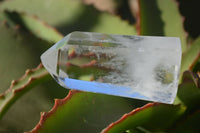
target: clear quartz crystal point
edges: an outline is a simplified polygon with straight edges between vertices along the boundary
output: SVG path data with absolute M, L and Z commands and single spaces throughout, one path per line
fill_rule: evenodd
M 140 36 L 117 35 L 86 32 L 72 32 L 45 52 L 41 57 L 42 62 L 44 66 L 60 85 L 66 88 L 79 90 L 113 95 L 146 100 L 172 104 L 176 96 L 178 84 L 178 78 L 180 67 L 182 54 L 181 49 L 180 39 L 173 37 L 162 37 Z

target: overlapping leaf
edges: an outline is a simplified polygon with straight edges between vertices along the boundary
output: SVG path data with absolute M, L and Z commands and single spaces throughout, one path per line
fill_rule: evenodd
M 70 1 L 62 1 L 61 3 L 57 3 L 44 1 L 32 1 L 31 5 L 25 1 L 19 0 L 14 1 L 6 1 L 0 5 L 1 7 L 0 11 L 5 11 L 5 9 L 11 14 L 8 23 L 14 25 L 18 23 L 20 24 L 15 28 L 27 28 L 34 35 L 46 40 L 52 39 L 43 35 L 50 31 L 45 27 L 42 22 L 36 18 L 32 17 L 32 15 L 36 15 L 45 20 L 52 25 L 56 25 L 59 29 L 65 33 L 75 30 L 85 30 L 90 31 L 110 33 L 129 34 L 136 34 L 133 26 L 128 25 L 128 23 L 120 20 L 120 18 L 110 15 L 106 13 L 101 13 L 97 11 L 92 7 L 84 6 L 78 2 Z M 39 57 L 44 49 L 47 49 L 47 43 L 41 44 L 34 41 L 38 39 L 34 37 L 35 39 L 28 41 L 31 37 L 29 33 L 27 34 L 26 30 L 20 31 L 16 30 L 17 34 L 12 30 L 7 33 L 7 29 L 4 30 L 1 30 L 6 37 L 3 37 L 4 39 L 10 37 L 10 34 L 14 33 L 17 38 L 12 38 L 0 44 L 8 44 L 9 49 L 14 48 L 21 45 L 25 46 L 17 49 L 19 50 L 15 56 L 13 56 L 14 52 L 13 50 L 11 55 L 6 51 L 1 53 L 6 57 L 5 53 L 9 54 L 10 59 L 6 58 L 2 58 L 1 61 L 5 61 L 5 66 L 10 66 L 11 62 L 15 63 L 15 70 L 8 67 L 4 70 L 9 70 L 10 72 L 3 72 L 6 74 L 11 73 L 15 74 L 17 68 L 21 74 L 14 77 L 11 74 L 10 79 L 5 79 L 8 76 L 3 76 L 0 78 L 4 78 L 5 85 L 1 88 L 7 88 L 9 84 L 7 81 L 11 80 L 11 77 L 16 79 L 27 69 L 23 63 L 30 65 L 29 61 L 32 62 L 30 58 L 37 59 L 36 62 L 39 62 Z M 4 123 L 1 123 L 0 131 L 8 132 L 9 129 L 13 129 L 15 127 L 21 132 L 28 128 L 31 125 L 22 127 L 21 123 L 11 122 L 13 120 L 7 116 L 11 115 L 15 118 L 14 113 L 15 115 L 16 109 L 11 111 L 7 114 L 3 118 Z M 51 86 L 46 93 L 47 97 L 59 96 L 58 93 L 63 91 L 57 90 Z M 12 11 L 16 11 L 20 18 L 24 17 L 20 23 L 14 19 L 10 19 L 13 18 Z M 48 103 L 42 102 L 46 98 L 36 96 L 38 100 L 45 104 L 37 106 L 47 106 L 52 105 Z M 48 2 L 49 7 L 55 6 L 55 10 L 50 10 L 47 12 L 43 11 L 48 9 L 46 7 Z M 44 31 L 46 32 L 43 34 L 37 35 L 37 30 L 34 28 L 40 28 L 42 33 Z M 60 7 L 60 9 L 64 9 L 63 16 L 59 14 L 58 7 Z M 31 52 L 25 49 L 25 47 L 29 47 L 33 47 Z M 33 120 L 31 116 L 29 121 L 33 121 L 32 123 L 40 117 L 33 117 L 37 119 Z M 128 104 L 124 109 L 131 109 Z M 24 51 L 26 53 L 21 57 L 16 55 L 23 54 Z M 42 92 L 47 89 L 43 88 L 44 90 L 41 90 L 40 94 L 45 94 Z M 53 20 L 49 15 L 51 12 L 51 16 L 55 17 Z M 34 51 L 34 47 L 38 47 L 36 52 Z M 18 42 L 14 40 L 22 41 L 24 42 L 19 42 L 18 46 Z M 21 104 L 17 104 L 19 109 Z M 2 20 L 8 20 L 6 17 Z M 26 54 L 30 54 L 30 57 L 26 55 Z M 124 103 L 124 99 L 120 102 Z M 64 8 L 68 6 L 71 8 Z M 12 125 L 5 125 L 9 123 Z M 28 66 L 31 68 L 34 66 Z M 26 58 L 30 61 L 25 60 Z M 18 112 L 18 113 L 20 117 L 19 110 Z M 60 16 L 64 18 L 59 18 Z M 20 33 L 18 36 L 18 31 Z M 23 60 L 18 60 L 23 58 Z M 11 108 L 16 108 L 15 106 Z M 2 129 L 4 127 L 8 127 L 6 128 Z M 22 64 L 19 62 L 22 61 Z M 34 96 L 31 98 L 34 99 Z M 40 26 L 44 26 L 41 28 Z M 15 57 L 16 59 L 12 59 Z M 10 70 L 14 70 L 12 72 Z M 24 113 L 24 115 L 28 115 Z M 27 13 L 20 13 L 25 12 Z M 7 41 L 10 40 L 10 42 Z
M 107 133 L 123 132 L 128 131 L 132 132 L 136 131 L 143 132 L 141 131 L 156 132 L 160 131 L 181 132 L 185 132 L 192 131 L 196 132 L 199 131 L 199 126 L 197 126 L 196 122 L 199 118 L 199 111 L 200 92 L 199 88 L 200 82 L 198 75 L 195 76 L 195 74 L 189 71 L 188 71 L 184 73 L 183 77 L 183 81 L 181 85 L 179 85 L 179 87 L 178 96 L 181 101 L 182 106 L 172 105 L 167 105 L 155 103 L 153 104 L 145 105 L 144 107 L 136 109 L 129 113 L 124 115 L 122 118 L 115 122 L 111 124 L 105 129 L 104 128 L 103 132 Z M 190 114 L 190 112 L 196 110 L 198 111 L 195 113 Z M 186 110 L 187 108 L 187 112 L 186 114 Z M 186 126 L 186 130 L 184 130 L 185 128 Z
M 33 14 L 44 20 L 48 23 L 58 28 L 62 33 L 66 34 L 72 31 L 77 30 L 121 34 L 136 34 L 134 27 L 116 17 L 106 13 L 102 13 L 89 6 L 84 6 L 80 1 L 66 0 L 51 1 L 47 0 L 34 0 L 30 2 L 25 0 L 15 0 L 11 1 L 4 1 L 0 6 L 1 12 L 7 10 L 10 16 L 3 19 L 6 19 L 11 23 L 15 24 L 19 23 L 22 27 L 31 31 L 34 35 L 46 40 L 55 42 L 60 39 L 61 36 L 57 34 L 50 28 L 36 17 L 32 17 Z M 117 97 L 98 94 L 75 91 L 71 91 L 69 95 L 64 100 L 56 100 L 55 105 L 49 113 L 42 113 L 41 119 L 37 126 L 31 131 L 44 132 L 99 132 L 111 122 L 115 121 L 123 114 L 137 107 L 129 103 L 126 99 Z M 199 40 L 198 38 L 188 50 L 186 50 L 186 36 L 183 27 L 182 19 L 178 11 L 178 8 L 176 4 L 173 0 L 152 0 L 148 1 L 140 0 L 139 4 L 138 25 L 140 33 L 144 35 L 153 35 L 176 36 L 181 38 L 182 44 L 182 48 L 185 53 L 183 57 L 182 72 L 190 68 L 196 68 L 196 64 L 199 59 Z M 117 132 L 122 131 L 132 132 L 151 131 L 162 131 L 168 129 L 181 116 L 185 109 L 181 106 L 158 104 L 154 103 L 133 111 L 103 131 Z M 2 70 L 0 67 L 1 74 L 8 75 L 8 73 L 15 73 L 18 68 L 21 73 L 26 67 L 26 63 L 24 66 L 24 62 L 34 62 L 36 57 L 38 62 L 40 53 L 30 52 L 28 46 L 23 46 L 29 43 L 30 36 L 23 34 L 23 37 L 16 34 L 17 30 L 13 33 L 4 27 L 1 27 L 0 34 L 5 39 L 0 39 L 1 43 L 0 44 L 8 44 L 1 52 L 5 57 L 5 55 L 9 58 L 4 58 L 0 57 L 0 61 L 5 63 Z M 178 94 L 181 103 L 182 103 L 189 109 L 195 110 L 198 105 L 199 94 L 197 89 L 191 79 L 195 77 L 190 74 L 184 74 L 185 77 L 192 76 L 187 80 L 183 80 L 184 82 L 179 86 L 180 90 Z M 198 110 L 194 116 L 179 125 L 174 131 L 183 131 L 181 128 L 182 124 L 186 127 L 199 118 Z M 11 47 L 18 47 L 15 44 L 23 45 L 14 57 L 14 51 L 9 56 L 8 52 Z M 34 74 L 38 74 L 41 76 L 42 72 L 46 73 L 43 68 L 27 75 L 23 81 L 27 81 L 28 77 L 34 77 Z M 45 48 L 42 41 L 39 39 L 34 37 L 30 45 L 36 43 L 40 43 L 43 48 L 39 48 L 40 50 Z M 6 83 L 1 86 L 6 86 L 7 81 L 11 79 L 4 76 L 1 80 Z M 132 100 L 131 103 L 136 104 L 139 102 L 140 107 L 144 102 Z M 11 104 L 0 104 L 8 108 Z M 21 86 L 26 85 L 26 82 L 19 82 Z M 14 19 L 16 14 L 20 19 L 20 21 Z M 0 98 L 8 99 L 5 94 Z M 24 58 L 21 65 L 19 58 L 23 58 Z M 13 69 L 10 64 L 15 64 Z M 188 126 L 186 131 L 191 130 Z M 197 126 L 194 124 L 195 132 Z M 12 72 L 5 72 L 6 69 Z M 7 65 L 9 68 L 5 69 Z M 11 11 L 17 11 L 14 13 Z M 41 98 L 36 97 L 40 100 Z M 41 77 L 38 81 L 42 79 Z
M 118 4 L 115 0 L 82 0 L 84 3 L 90 5 L 90 4 L 94 5 L 97 9 L 102 11 L 106 11 L 113 14 L 117 12 L 116 11 Z
M 159 132 L 166 131 L 166 129 L 173 125 L 173 124 L 184 112 L 185 110 L 186 109 L 179 106 L 172 105 L 168 105 L 156 103 L 150 103 L 140 108 L 136 109 L 120 118 L 119 120 L 115 122 L 110 124 L 107 128 L 102 131 L 104 133 L 118 133 L 128 131 L 133 131 L 137 130 L 141 132 L 143 131 L 154 132 Z
M 35 16 L 32 16 L 24 13 L 12 12 L 7 11 L 4 11 L 0 12 L 0 21 L 5 21 L 9 23 L 9 25 L 12 25 L 16 27 L 20 27 L 22 29 L 30 32 L 39 38 L 43 39 L 44 40 L 49 41 L 53 43 L 54 43 L 62 39 L 63 37 L 63 35 L 57 31 L 57 30 L 41 20 Z
M 134 34 L 136 33 L 133 26 L 128 25 L 128 23 L 115 16 L 113 16 L 107 13 L 102 13 L 94 9 L 93 7 L 89 6 L 85 6 L 81 1 L 77 0 L 63 0 L 53 1 L 49 2 L 49 0 L 42 0 L 44 1 L 37 0 L 33 0 L 30 5 L 30 1 L 22 0 L 16 0 L 12 1 L 6 1 L 0 5 L 0 10 L 4 10 L 22 12 L 26 12 L 27 14 L 34 15 L 38 16 L 38 17 L 46 22 L 51 25 L 54 26 L 63 33 L 66 34 L 73 31 L 91 31 L 107 33 L 124 34 Z
M 42 83 L 49 75 L 47 71 L 42 67 L 42 64 L 40 64 L 36 69 L 28 70 L 27 70 L 25 74 L 21 79 L 17 80 L 13 80 L 9 89 L 4 93 L 0 95 L 0 119 L 2 118 L 4 114 L 15 101 L 26 92 L 31 88 L 36 85 Z
M 43 0 L 44 1 L 38 0 L 32 0 L 31 2 L 26 0 L 11 0 L 13 1 L 7 0 L 9 1 L 4 1 L 0 6 L 0 10 L 6 10 L 4 9 L 11 11 L 24 12 L 31 15 L 35 15 L 37 16 L 49 24 L 55 26 L 59 26 L 67 24 L 69 24 L 79 17 L 84 9 L 81 5 L 80 2 L 81 1 L 73 0 L 59 0 L 55 1 Z
M 182 45 L 182 51 L 184 52 L 186 49 L 186 34 L 184 30 L 182 17 L 181 16 L 178 9 L 177 3 L 173 0 L 147 0 L 149 1 L 143 0 L 138 0 L 138 4 L 139 8 L 137 11 L 137 25 L 139 33 L 139 34 L 144 35 L 169 36 L 176 37 L 180 37 Z M 170 10 L 169 8 L 170 6 Z
M 199 103 L 200 99 L 200 80 L 198 75 L 194 73 L 193 73 L 190 71 L 186 71 L 183 75 L 183 79 L 182 84 L 179 85 L 179 87 L 178 94 L 177 94 L 183 105 L 187 106 L 188 110 L 190 110 L 199 109 L 200 101 Z
M 9 27 L 9 24 L 0 22 L 0 47 L 1 45 L 0 54 L 1 54 L 0 59 L 1 63 L 0 68 L 1 77 L 0 75 L 0 90 L 2 94 L 9 88 L 10 84 L 13 79 L 18 79 L 24 75 L 25 70 L 29 68 L 34 68 L 39 64 L 40 60 L 40 55 L 43 51 L 45 49 L 50 45 L 49 43 L 38 38 L 37 38 L 28 32 L 26 32 L 18 28 L 13 27 Z M 23 95 L 26 91 L 19 91 L 15 94 L 15 89 L 22 88 L 26 86 L 28 82 L 31 83 L 29 87 L 34 85 L 40 80 L 36 80 L 33 82 L 29 82 L 28 76 L 30 76 L 30 80 L 35 77 L 43 77 L 42 75 L 45 70 L 38 69 L 39 71 L 35 73 L 30 74 L 23 80 L 21 80 L 14 85 L 12 89 L 7 90 L 6 95 L 1 96 L 1 113 L 0 128 L 0 132 L 7 132 L 10 130 L 14 130 L 21 132 L 29 128 L 34 125 L 38 111 L 47 110 L 51 104 L 48 100 L 44 101 L 45 97 L 44 92 L 45 87 L 37 87 L 36 91 L 31 91 L 32 98 L 29 94 L 29 96 L 20 98 L 16 104 L 5 114 L 5 111 L 19 98 L 22 93 Z M 39 101 L 45 105 L 32 106 L 36 103 L 36 97 Z M 26 120 L 26 116 L 30 115 L 29 120 Z M 38 98 L 40 94 L 44 97 Z M 37 94 L 40 88 L 39 95 Z M 46 93 L 50 94 L 48 90 Z M 30 105 L 30 100 L 32 101 Z M 3 113 L 4 117 L 2 118 Z M 25 122 L 23 125 L 23 121 Z
M 183 73 L 185 71 L 191 69 L 189 70 L 193 70 L 195 66 L 200 58 L 200 37 L 197 38 L 197 39 L 193 41 L 193 42 L 187 50 L 185 54 L 183 54 L 182 59 L 181 69 L 181 73 Z
M 55 104 L 51 111 L 47 113 L 43 113 L 41 114 L 41 118 L 38 124 L 31 132 L 46 132 L 51 133 L 58 132 L 62 133 L 63 132 L 83 132 L 81 131 L 88 132 L 100 132 L 105 126 L 111 122 L 116 120 L 123 114 L 130 111 L 131 110 L 133 106 L 132 106 L 128 103 L 127 103 L 125 99 L 119 97 L 100 94 L 91 93 L 76 91 L 71 91 L 65 99 L 59 100 L 55 100 Z M 77 126 L 72 126 L 75 125 Z
M 47 42 L 39 39 L 33 36 L 29 33 L 24 32 L 21 30 L 17 28 L 9 27 L 9 25 L 5 23 L 7 22 L 2 23 L 1 21 L 0 26 L 0 47 L 1 45 L 0 53 L 0 57 L 1 65 L 0 70 L 1 74 L 0 79 L 1 83 L 0 85 L 1 89 L 5 88 L 4 89 L 9 87 L 10 83 L 13 79 L 17 79 L 22 76 L 25 70 L 29 68 L 32 68 L 38 65 L 40 61 L 40 55 L 43 51 L 43 49 L 47 48 L 50 44 Z
M 198 122 L 200 119 L 200 110 L 197 110 L 197 111 L 190 115 L 189 115 L 184 119 L 180 122 L 179 122 L 175 125 L 177 126 L 173 128 L 168 132 L 175 133 L 180 133 L 178 132 L 185 133 L 196 133 L 200 132 L 200 127 L 198 123 Z

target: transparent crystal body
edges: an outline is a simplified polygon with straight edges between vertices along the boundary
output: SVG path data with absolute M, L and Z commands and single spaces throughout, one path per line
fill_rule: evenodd
M 45 67 L 61 86 L 66 88 L 113 95 L 133 98 L 166 103 L 173 103 L 177 92 L 179 71 L 181 62 L 181 46 L 179 38 L 171 37 L 161 37 L 139 36 L 115 35 L 111 34 L 107 34 L 84 32 L 72 32 L 45 52 L 41 57 L 42 62 Z

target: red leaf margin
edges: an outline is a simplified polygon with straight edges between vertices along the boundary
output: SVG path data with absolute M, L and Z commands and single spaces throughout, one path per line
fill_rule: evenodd
M 40 122 L 39 120 L 38 124 L 30 131 L 25 133 L 37 133 L 38 131 L 39 130 L 40 130 L 47 119 L 53 114 L 57 111 L 58 107 L 64 105 L 62 104 L 66 104 L 76 93 L 82 93 L 82 91 L 74 90 L 70 90 L 68 94 L 65 98 L 61 99 L 55 99 L 55 103 L 52 109 L 48 112 L 41 112 Z
M 137 34 L 140 35 L 141 35 L 141 9 L 140 4 L 141 6 L 140 1 L 141 0 L 136 0 L 135 4 L 136 2 L 137 4 L 137 10 L 135 10 L 136 20 L 136 26 Z M 177 0 L 173 0 L 171 0 L 175 2 L 174 3 L 178 6 L 176 7 L 180 8 L 180 5 L 178 1 Z M 183 25 L 183 28 L 185 32 L 185 37 L 188 38 L 189 34 L 188 33 L 185 29 Z M 182 22 L 183 24 L 185 21 L 185 17 L 181 15 L 180 10 L 179 12 L 181 16 Z
M 149 103 L 143 106 L 144 107 L 137 108 L 132 111 L 131 112 L 124 115 L 118 120 L 117 121 L 112 123 L 109 125 L 104 129 L 103 129 L 101 133 L 105 133 L 109 132 L 109 130 L 113 128 L 115 126 L 119 124 L 128 118 L 128 117 L 133 115 L 137 113 L 146 109 L 147 108 L 153 107 L 161 105 L 171 106 L 175 106 L 173 105 L 172 105 L 160 103 L 154 102 L 156 103 Z M 179 106 L 181 105 L 176 105 Z
M 48 72 L 46 71 L 43 72 L 39 75 L 35 76 L 31 76 L 29 77 L 28 76 L 35 72 L 36 71 L 44 68 L 41 62 L 36 68 L 32 69 L 30 69 L 26 70 L 25 74 L 20 78 L 16 80 L 14 80 L 12 81 L 10 86 L 5 92 L 0 94 L 0 102 L 1 100 L 0 109 L 0 120 L 6 112 L 12 105 L 16 100 L 17 99 L 24 93 L 30 90 L 30 88 L 26 88 L 31 84 L 37 80 L 39 78 L 46 78 L 48 76 Z M 27 80 L 26 83 L 16 88 L 14 88 L 17 84 L 24 80 L 26 80 L 27 77 L 29 78 Z M 6 95 L 9 95 L 7 98 Z
M 16 80 L 14 80 L 12 81 L 10 86 L 9 89 L 4 92 L 5 93 L 0 94 L 0 98 L 3 98 L 5 94 L 6 95 L 8 92 L 12 91 L 13 88 L 16 84 L 27 77 L 27 75 L 28 75 L 38 70 L 39 69 L 43 68 L 43 66 L 41 62 L 36 68 L 32 69 L 28 69 L 26 70 L 24 75 L 20 78 Z M 34 80 L 38 78 L 36 77 L 31 77 L 26 84 L 21 87 L 17 89 L 13 90 L 14 93 L 16 93 L 22 90 Z M 47 73 L 44 74 L 40 76 L 43 76 L 47 74 Z

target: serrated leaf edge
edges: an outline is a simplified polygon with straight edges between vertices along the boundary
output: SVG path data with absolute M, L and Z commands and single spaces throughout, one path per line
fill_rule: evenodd
M 189 33 L 185 30 L 184 23 L 186 19 L 186 17 L 181 14 L 180 9 L 180 3 L 176 0 L 171 0 L 174 1 L 175 4 L 177 5 L 179 13 L 181 17 L 183 25 L 182 23 L 182 27 L 184 30 L 186 41 L 186 43 L 189 36 Z M 189 42 L 189 44 L 190 44 L 190 43 Z
M 138 10 L 136 12 L 136 28 L 138 35 L 141 35 L 141 14 L 140 11 L 141 13 L 140 8 L 141 10 L 140 4 L 140 0 L 136 0 L 138 4 Z M 184 30 L 185 34 L 185 38 L 187 39 L 189 35 L 187 31 L 186 31 L 183 25 L 182 24 L 183 27 L 182 27 Z M 185 20 L 185 17 L 181 15 L 180 10 L 179 12 L 180 16 L 181 16 L 182 22 L 183 24 Z M 173 1 L 174 1 L 174 2 L 178 7 L 178 9 L 180 4 L 175 0 L 171 0 Z
M 144 107 L 137 108 L 132 111 L 129 113 L 123 115 L 120 119 L 115 122 L 114 122 L 109 125 L 104 129 L 103 129 L 101 133 L 107 133 L 111 128 L 112 130 L 112 126 L 113 127 L 120 123 L 126 119 L 130 116 L 131 116 L 137 113 L 146 109 L 147 108 L 153 107 L 161 105 L 171 106 L 175 106 L 173 105 L 166 104 L 160 103 L 155 103 L 157 102 L 153 103 L 149 103 L 143 106 Z M 181 106 L 179 105 L 174 105 L 177 106 Z
M 64 37 L 58 30 L 50 25 L 46 22 L 39 18 L 38 16 L 26 13 L 26 12 L 21 11 L 11 10 L 5 9 L 4 12 L 7 13 L 16 13 L 24 17 L 29 17 L 29 18 L 34 20 L 36 21 L 48 29 L 52 31 L 54 31 L 54 33 L 56 33 L 60 38 L 61 39 Z M 26 28 L 26 23 L 23 24 L 25 25 L 16 24 L 15 28 L 16 27 L 18 29 L 21 27 L 25 26 Z M 35 31 L 31 31 L 28 27 L 28 32 L 32 33 L 33 34 L 38 34 L 33 32 Z M 46 38 L 42 38 L 38 36 L 40 38 L 44 40 L 46 40 Z M 59 41 L 58 39 L 57 41 Z
M 45 26 L 43 27 L 48 27 L 46 28 L 50 29 L 56 33 L 62 38 L 64 37 L 57 29 L 51 26 L 46 22 L 39 18 L 38 16 L 34 15 L 30 15 L 24 12 L 18 12 L 22 15 L 26 15 L 32 18 L 37 21 L 43 25 Z M 14 11 L 14 12 L 18 13 L 15 11 Z
M 34 77 L 29 77 L 26 83 L 18 88 L 17 89 L 13 89 L 16 85 L 22 81 L 28 76 L 38 70 L 44 68 L 42 64 L 41 63 L 34 69 L 30 69 L 26 70 L 25 74 L 19 79 L 18 80 L 14 80 L 12 81 L 10 86 L 9 89 L 7 89 L 4 93 L 0 94 L 0 100 L 5 100 L 6 101 L 2 101 L 0 108 L 0 120 L 6 112 L 16 100 L 15 98 L 16 98 L 21 94 L 19 93 L 23 91 L 27 91 L 31 88 L 28 88 L 28 87 L 31 83 L 37 79 L 42 78 L 40 77 L 44 77 L 48 75 L 48 72 L 46 71 L 41 74 L 41 75 Z M 4 99 L 5 97 L 8 93 L 12 93 L 10 97 L 5 99 Z M 29 89 L 26 89 L 27 88 Z
M 37 131 L 41 128 L 42 128 L 43 125 L 48 118 L 57 111 L 58 107 L 62 106 L 62 105 L 67 103 L 76 93 L 82 93 L 82 91 L 74 90 L 70 90 L 67 96 L 63 99 L 57 99 L 53 100 L 55 101 L 55 103 L 52 109 L 48 112 L 41 112 L 41 116 L 39 121 L 37 125 L 30 131 L 29 131 L 25 133 L 37 133 Z

